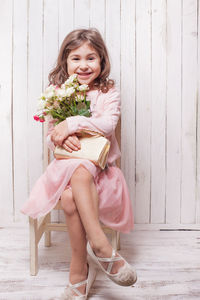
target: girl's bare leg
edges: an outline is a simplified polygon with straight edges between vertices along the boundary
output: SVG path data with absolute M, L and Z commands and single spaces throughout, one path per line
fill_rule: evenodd
M 88 269 L 87 264 L 86 237 L 86 233 L 81 221 L 77 208 L 72 196 L 72 192 L 69 188 L 62 193 L 61 199 L 61 203 L 65 213 L 71 247 L 71 259 L 70 268 L 69 281 L 73 284 L 80 282 L 87 279 L 87 275 Z M 83 294 L 85 294 L 86 285 L 82 285 L 77 289 Z
M 97 256 L 102 257 L 111 257 L 112 253 L 112 247 L 103 231 L 99 222 L 98 213 L 98 196 L 95 184 L 92 176 L 87 169 L 82 166 L 79 166 L 74 173 L 71 178 L 71 184 L 73 197 L 86 233 L 91 246 L 95 252 Z M 125 263 L 121 260 L 114 263 L 112 268 L 111 273 L 117 273 L 118 269 Z M 103 263 L 101 264 L 105 265 L 108 263 Z

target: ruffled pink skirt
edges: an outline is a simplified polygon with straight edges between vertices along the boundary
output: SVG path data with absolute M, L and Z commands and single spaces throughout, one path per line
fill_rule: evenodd
M 45 215 L 53 209 L 59 200 L 62 193 L 66 188 L 70 181 L 71 177 L 78 166 L 82 165 L 93 175 L 99 198 L 99 218 L 102 223 L 116 230 L 126 233 L 130 232 L 133 228 L 133 216 L 132 205 L 129 196 L 127 185 L 123 174 L 119 168 L 115 166 L 110 166 L 103 171 L 88 160 L 74 159 L 58 160 L 54 159 L 48 166 L 45 172 L 40 177 L 35 184 L 31 192 L 28 200 L 21 209 L 21 212 L 33 218 L 37 218 Z

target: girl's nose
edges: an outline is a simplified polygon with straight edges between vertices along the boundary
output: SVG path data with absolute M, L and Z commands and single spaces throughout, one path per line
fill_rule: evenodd
M 80 64 L 80 69 L 83 70 L 87 70 L 88 68 L 87 62 L 85 61 L 81 61 Z

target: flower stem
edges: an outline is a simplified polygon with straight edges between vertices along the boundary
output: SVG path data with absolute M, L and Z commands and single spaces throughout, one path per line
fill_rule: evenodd
M 84 91 L 84 102 L 86 105 L 86 91 Z

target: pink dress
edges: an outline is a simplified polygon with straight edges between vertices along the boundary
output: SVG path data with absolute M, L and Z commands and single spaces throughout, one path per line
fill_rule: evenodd
M 89 91 L 86 96 L 91 102 L 91 108 L 92 116 L 89 118 L 82 116 L 75 116 L 67 118 L 69 134 L 73 134 L 82 129 L 87 129 L 102 133 L 105 136 L 110 140 L 111 144 L 108 160 L 108 169 L 102 170 L 87 159 L 68 159 L 58 160 L 54 159 L 48 166 L 45 172 L 39 178 L 36 182 L 31 192 L 28 200 L 21 209 L 21 212 L 33 218 L 37 218 L 45 215 L 52 210 L 59 200 L 62 193 L 69 184 L 71 176 L 78 166 L 83 165 L 93 175 L 99 197 L 99 218 L 102 223 L 116 230 L 126 233 L 130 232 L 133 228 L 133 214 L 132 205 L 129 196 L 127 185 L 122 172 L 115 164 L 116 159 L 120 157 L 120 150 L 115 135 L 115 130 L 120 114 L 120 99 L 119 94 L 116 88 L 112 88 L 106 93 L 97 90 Z M 48 147 L 53 151 L 54 145 L 51 141 L 50 136 L 51 128 L 47 137 Z

